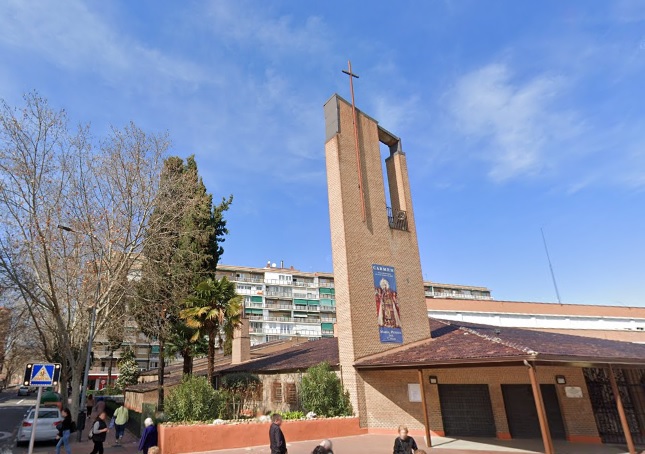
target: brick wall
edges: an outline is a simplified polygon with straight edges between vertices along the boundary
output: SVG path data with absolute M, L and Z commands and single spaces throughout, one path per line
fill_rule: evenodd
M 403 370 L 401 371 L 362 371 L 360 374 L 365 383 L 365 395 L 368 403 L 366 422 L 369 429 L 387 428 L 394 430 L 400 424 L 406 424 L 411 429 L 423 429 L 424 420 L 421 403 L 408 402 L 408 383 L 419 383 L 417 370 Z M 432 432 L 442 433 L 444 429 L 442 419 L 437 385 L 429 384 L 428 375 L 436 375 L 440 384 L 488 384 L 495 423 L 498 436 L 504 438 L 510 436 L 501 389 L 501 384 L 530 384 L 526 367 L 483 367 L 474 368 L 430 369 L 423 371 L 430 424 Z M 557 392 L 565 428 L 568 438 L 573 441 L 599 441 L 599 436 L 581 368 L 544 366 L 536 368 L 539 382 L 543 384 L 555 384 L 555 375 L 564 375 L 567 381 L 567 385 L 556 385 Z M 565 386 L 577 386 L 583 389 L 583 398 L 568 398 L 565 394 Z
M 430 337 L 415 224 L 404 153 L 396 153 L 386 161 L 394 205 L 406 210 L 408 218 L 408 231 L 392 230 L 388 223 L 385 194 L 378 124 L 358 110 L 359 138 L 367 221 L 362 220 L 361 205 L 354 139 L 353 118 L 351 105 L 335 95 L 325 106 L 328 135 L 326 155 L 331 234 L 335 282 L 340 362 L 344 386 L 349 392 L 354 409 L 364 424 L 366 406 L 364 384 L 352 366 L 356 359 L 400 345 L 380 343 L 372 269 L 373 264 L 393 266 L 395 270 L 404 344 Z

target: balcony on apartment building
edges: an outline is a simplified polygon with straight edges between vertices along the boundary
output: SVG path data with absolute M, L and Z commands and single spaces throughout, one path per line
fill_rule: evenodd
M 255 275 L 248 276 L 246 275 L 238 275 L 238 273 L 216 272 L 216 278 L 226 277 L 228 280 L 236 282 L 253 283 L 264 283 L 264 277 L 260 275 L 255 276 Z
M 441 298 L 464 299 L 487 300 L 492 300 L 493 298 L 490 294 L 476 293 L 472 291 L 450 290 L 437 291 L 431 290 L 425 290 L 425 296 L 432 298 Z
M 312 281 L 293 281 L 292 285 L 295 287 L 315 288 L 319 287 L 317 286 L 319 285 Z
M 286 304 L 282 303 L 276 304 L 266 302 L 265 307 L 266 308 L 270 310 L 293 310 L 295 305 L 291 304 Z
M 291 291 L 287 291 L 281 290 L 271 289 L 267 288 L 265 295 L 269 297 L 276 297 L 293 298 L 292 293 Z

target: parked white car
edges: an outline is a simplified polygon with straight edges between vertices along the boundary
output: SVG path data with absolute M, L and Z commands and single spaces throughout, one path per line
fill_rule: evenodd
M 40 407 L 36 426 L 35 441 L 51 441 L 55 440 L 58 434 L 56 427 L 63 419 L 61 412 L 58 408 L 48 407 Z M 33 428 L 35 408 L 31 408 L 24 417 L 17 434 L 16 441 L 18 445 L 28 443 L 30 439 Z
M 28 396 L 30 393 L 29 388 L 25 386 L 21 386 L 18 388 L 18 392 L 17 395 L 20 396 Z

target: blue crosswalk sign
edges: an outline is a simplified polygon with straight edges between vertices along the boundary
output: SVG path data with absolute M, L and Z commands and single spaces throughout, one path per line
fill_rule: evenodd
M 58 384 L 61 365 L 59 364 L 28 364 L 25 373 L 25 386 L 53 386 Z

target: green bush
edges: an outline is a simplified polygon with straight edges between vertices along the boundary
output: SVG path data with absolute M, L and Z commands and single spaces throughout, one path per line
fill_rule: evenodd
M 349 399 L 349 394 L 343 390 L 341 381 L 336 374 L 331 368 L 328 363 L 324 362 L 314 366 L 310 367 L 302 378 L 302 382 L 300 390 L 302 406 L 308 411 L 312 411 L 319 416 L 325 416 L 329 417 L 338 416 L 348 416 L 352 414 L 352 408 Z
M 285 420 L 295 420 L 304 419 L 305 415 L 302 411 L 289 411 L 281 413 L 282 418 Z
M 186 375 L 183 379 L 181 384 L 171 390 L 165 400 L 164 404 L 165 416 L 168 422 L 178 422 L 209 421 L 218 417 L 223 404 L 223 400 L 219 393 L 209 384 L 207 378 L 203 377 L 195 377 Z

